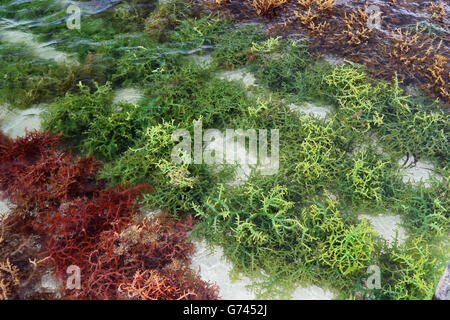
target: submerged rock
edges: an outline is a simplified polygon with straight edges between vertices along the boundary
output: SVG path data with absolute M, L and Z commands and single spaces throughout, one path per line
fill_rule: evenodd
M 448 263 L 443 275 L 438 284 L 433 298 L 439 300 L 450 300 L 450 263 Z

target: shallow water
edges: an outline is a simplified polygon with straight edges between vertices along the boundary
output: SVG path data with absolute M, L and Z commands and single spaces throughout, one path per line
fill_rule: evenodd
M 37 66 L 70 65 L 79 67 L 106 70 L 116 63 L 116 58 L 124 53 L 128 54 L 128 63 L 137 69 L 149 60 L 181 55 L 188 61 L 206 70 L 213 65 L 212 48 L 208 43 L 191 50 L 189 41 L 170 47 L 156 45 L 149 49 L 146 45 L 146 39 L 142 39 L 143 30 L 130 30 L 115 34 L 117 25 L 111 26 L 108 20 L 113 10 L 123 3 L 117 0 L 83 1 L 62 1 L 52 0 L 34 1 L 37 5 L 32 9 L 25 8 L 17 9 L 19 5 L 29 4 L 34 0 L 7 0 L 0 3 L 0 49 L 8 51 L 8 55 L 17 58 L 11 65 L 25 63 L 21 58 L 26 52 L 37 59 L 27 59 L 26 63 Z M 199 268 L 202 279 L 219 284 L 221 296 L 226 299 L 253 299 L 257 296 L 245 288 L 253 282 L 245 277 L 233 283 L 229 276 L 232 265 L 222 257 L 223 249 L 217 246 L 210 256 L 204 242 L 196 242 L 197 250 L 193 253 L 191 266 L 195 271 Z M 0 108 L 0 130 L 13 138 L 24 135 L 27 130 L 39 129 L 41 124 L 40 115 L 48 108 L 46 103 L 32 104 L 25 109 L 14 109 L 3 104 Z M 391 28 L 411 26 L 417 24 L 430 25 L 428 13 L 423 12 L 423 5 L 419 2 L 404 2 L 402 8 L 396 8 L 389 5 L 389 1 L 374 1 L 386 11 L 385 24 Z M 385 213 L 378 215 L 364 215 L 374 230 L 391 245 L 398 231 L 399 244 L 404 243 L 407 238 L 406 230 L 400 225 L 404 222 L 399 215 Z M 139 104 L 145 96 L 145 89 L 135 85 L 130 77 L 146 75 L 127 74 L 126 69 L 119 79 L 109 78 L 110 74 L 105 72 L 107 80 L 114 82 L 112 104 L 124 103 Z M 290 4 L 281 11 L 279 15 L 268 20 L 255 15 L 233 0 L 228 9 L 243 21 L 237 25 L 260 23 L 267 29 L 273 26 L 282 26 L 286 19 L 292 19 L 292 10 L 295 5 Z M 261 93 L 256 90 L 263 90 L 253 74 L 245 66 L 230 70 L 220 70 L 215 73 L 215 78 L 239 83 L 246 88 L 249 97 Z M 325 122 L 336 112 L 336 107 L 310 102 L 286 104 L 287 99 L 281 99 L 292 112 L 292 116 L 297 116 L 303 119 L 309 116 Z M 418 185 L 421 181 L 426 188 L 430 187 L 430 180 L 434 177 L 443 178 L 434 174 L 435 166 L 425 160 L 399 170 L 403 182 Z M 294 292 L 292 299 L 334 299 L 335 293 L 318 286 L 299 286 Z M 79 5 L 81 9 L 81 30 L 67 30 L 66 23 L 70 16 L 64 10 L 70 5 Z M 227 186 L 232 187 L 244 184 L 255 170 L 254 166 L 246 164 L 237 168 L 234 179 L 228 181 Z M 443 48 L 448 51 L 449 46 L 448 37 L 448 17 L 445 17 L 443 24 L 432 24 L 443 40 Z M 335 66 L 344 63 L 343 57 L 337 48 L 326 53 L 323 59 Z M 339 9 L 344 11 L 362 5 L 365 1 L 337 1 Z M 283 29 L 281 34 L 293 37 L 305 37 L 303 30 L 293 28 L 288 32 Z M 51 291 L 55 286 L 52 274 L 48 274 L 43 281 L 43 288 Z M 94 83 L 96 79 L 90 74 L 81 72 L 75 80 Z M 156 1 L 150 1 L 139 5 L 148 7 L 149 12 L 156 7 Z M 382 154 L 383 150 L 374 137 L 372 145 Z M 6 211 L 7 202 L 0 202 L 0 212 Z M 245 146 L 238 146 L 238 154 L 246 154 Z M 377 41 L 384 42 L 382 30 L 377 35 Z M 152 50 L 151 55 L 139 56 L 141 51 Z M 147 215 L 159 214 L 163 211 L 158 209 Z M 122 9 L 132 11 L 132 7 L 126 6 Z M 37 76 L 36 81 L 46 81 Z M 84 30 L 84 22 L 89 23 Z M 171 66 L 164 65 L 160 68 L 166 68 Z M 371 53 L 367 50 L 363 55 Z M 361 150 L 367 146 L 362 144 Z
M 260 23 L 268 33 L 274 36 L 280 35 L 292 38 L 309 38 L 312 46 L 315 50 L 327 56 L 345 57 L 351 61 L 366 65 L 373 76 L 390 80 L 396 75 L 407 84 L 412 84 L 426 88 L 430 84 L 427 73 L 414 71 L 409 65 L 402 66 L 403 61 L 391 57 L 395 39 L 406 38 L 404 35 L 406 30 L 414 35 L 416 27 L 423 32 L 418 45 L 413 45 L 411 50 L 419 56 L 426 55 L 425 51 L 417 50 L 421 42 L 425 43 L 427 48 L 432 45 L 437 54 L 445 57 L 447 62 L 444 66 L 445 72 L 443 73 L 444 83 L 443 87 L 447 90 L 447 94 L 442 95 L 440 89 L 431 89 L 432 95 L 440 97 L 447 105 L 450 101 L 448 95 L 450 62 L 450 17 L 450 2 L 401 0 L 394 3 L 389 0 L 366 1 L 358 0 L 338 0 L 331 12 L 319 13 L 316 18 L 316 24 L 325 23 L 329 26 L 319 35 L 310 32 L 309 28 L 301 25 L 296 14 L 304 15 L 308 11 L 295 1 L 289 1 L 278 8 L 267 16 L 258 16 L 253 9 L 242 1 L 232 1 L 223 5 L 221 9 L 243 21 Z M 340 35 L 344 27 L 343 22 L 346 17 L 360 9 L 368 15 L 368 21 L 376 27 L 364 26 L 371 29 L 371 36 L 357 45 L 347 43 Z M 443 8 L 446 12 L 440 19 L 435 18 L 429 7 L 431 2 L 438 4 L 443 2 Z M 403 36 L 398 36 L 397 29 L 402 29 Z M 380 19 L 376 18 L 373 12 L 378 12 Z M 427 62 L 426 68 L 434 62 Z M 353 29 L 352 34 L 358 33 Z M 331 59 L 338 63 L 339 60 Z M 439 45 L 441 49 L 436 49 Z

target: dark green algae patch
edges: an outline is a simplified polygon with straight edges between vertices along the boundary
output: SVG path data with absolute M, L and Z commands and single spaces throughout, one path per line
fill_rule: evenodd
M 99 176 L 111 185 L 151 184 L 154 191 L 144 194 L 142 205 L 167 210 L 178 218 L 194 212 L 199 224 L 192 236 L 206 239 L 209 244 L 223 246 L 225 255 L 233 264 L 235 274 L 243 274 L 254 279 L 253 289 L 260 297 L 286 298 L 299 285 L 314 284 L 331 289 L 338 298 L 361 298 L 361 279 L 367 278 L 366 268 L 375 264 L 381 271 L 381 288 L 372 291 L 372 299 L 430 299 L 448 257 L 448 248 L 442 243 L 449 235 L 448 162 L 449 115 L 439 103 L 422 95 L 408 96 L 397 79 L 387 82 L 371 79 L 362 66 L 349 63 L 334 67 L 309 51 L 306 40 L 291 40 L 267 37 L 258 25 L 243 25 L 219 15 L 202 16 L 195 3 L 174 1 L 161 5 L 144 1 L 119 2 L 100 12 L 81 16 L 81 30 L 68 30 L 63 19 L 66 8 L 51 1 L 35 1 L 16 4 L 2 1 L 0 18 L 35 21 L 14 28 L 33 33 L 40 42 L 51 42 L 56 49 L 75 56 L 79 65 L 68 65 L 36 58 L 27 45 L 12 45 L 0 40 L 1 70 L 5 76 L 0 79 L 0 103 L 23 109 L 37 102 L 48 102 L 48 107 L 43 117 L 42 130 L 61 134 L 65 146 L 80 154 L 92 154 L 104 164 Z M 179 127 L 193 132 L 194 120 L 201 120 L 204 128 L 231 129 L 280 129 L 280 169 L 274 176 L 260 176 L 254 170 L 246 183 L 236 186 L 226 184 L 233 178 L 234 166 L 224 166 L 219 170 L 206 165 L 171 163 L 171 152 L 176 143 L 170 137 Z M 395 242 L 390 245 L 373 231 L 367 221 L 358 219 L 360 212 L 399 214 L 409 237 L 404 243 Z M 407 153 L 418 159 L 432 161 L 438 175 L 427 185 L 402 182 L 400 159 Z M 299 115 L 288 108 L 290 103 L 301 105 L 304 101 L 330 107 L 331 113 L 324 119 Z M 216 76 L 224 69 L 232 70 L 244 67 L 255 76 L 257 85 L 247 88 L 239 81 L 225 81 Z M 114 90 L 123 87 L 136 87 L 144 93 L 137 104 L 123 102 L 114 104 Z M 192 55 L 211 58 L 205 67 L 192 62 Z M 382 150 L 372 143 L 375 136 Z

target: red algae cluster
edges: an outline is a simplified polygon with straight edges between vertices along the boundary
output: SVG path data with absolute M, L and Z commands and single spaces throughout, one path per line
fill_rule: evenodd
M 191 215 L 177 221 L 164 215 L 144 218 L 135 202 L 143 191 L 151 191 L 148 185 L 106 188 L 103 181 L 95 179 L 100 165 L 93 157 L 74 157 L 70 151 L 60 151 L 59 135 L 30 131 L 23 137 L 12 139 L 0 132 L 0 191 L 13 205 L 12 211 L 0 221 L 0 299 L 31 298 L 48 298 L 49 293 L 43 293 L 36 289 L 43 273 L 52 270 L 62 285 L 58 292 L 53 292 L 53 297 L 87 299 L 217 299 L 217 288 L 202 280 L 188 267 L 194 247 L 187 239 L 187 234 L 195 225 Z M 79 288 L 66 287 L 64 283 L 69 267 L 79 268 L 81 279 Z

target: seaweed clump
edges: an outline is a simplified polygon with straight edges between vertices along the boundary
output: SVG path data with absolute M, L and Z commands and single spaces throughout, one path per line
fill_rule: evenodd
M 2 223 L 2 230 L 11 230 L 2 234 L 1 247 L 4 251 L 3 243 L 11 242 L 10 235 L 15 234 L 25 237 L 32 235 L 41 248 L 35 250 L 36 257 L 47 262 L 46 267 L 52 269 L 59 280 L 63 280 L 66 272 L 71 265 L 79 267 L 83 280 L 80 288 L 75 289 L 68 287 L 62 290 L 64 298 L 105 299 L 126 299 L 130 298 L 153 299 L 217 299 L 217 289 L 202 280 L 189 267 L 189 255 L 193 250 L 193 245 L 187 241 L 187 234 L 195 224 L 189 216 L 179 222 L 163 215 L 144 219 L 135 203 L 142 191 L 149 191 L 149 185 L 140 185 L 130 188 L 120 186 L 104 189 L 104 183 L 95 177 L 100 164 L 92 157 L 74 158 L 71 153 L 58 150 L 60 136 L 47 133 L 31 132 L 22 138 L 10 139 L 2 134 L 0 138 L 0 158 L 2 165 L 0 180 L 1 189 L 15 208 Z M 6 260 L 1 262 L 2 297 L 9 299 L 15 297 L 13 293 L 28 266 L 14 266 L 16 253 L 6 252 Z M 147 293 L 138 295 L 139 290 L 133 289 L 139 279 L 144 280 Z M 160 278 L 164 278 L 165 287 L 161 287 Z M 138 275 L 152 275 L 142 278 Z

